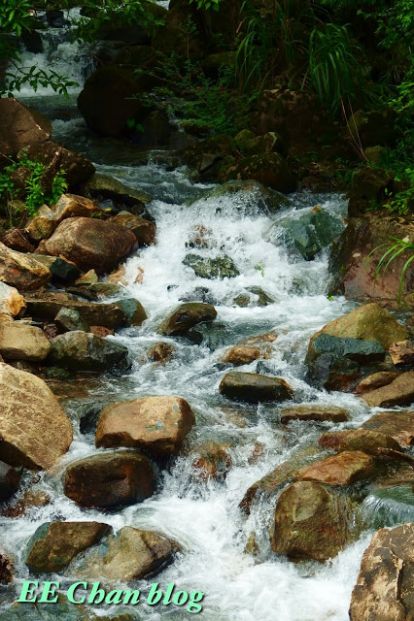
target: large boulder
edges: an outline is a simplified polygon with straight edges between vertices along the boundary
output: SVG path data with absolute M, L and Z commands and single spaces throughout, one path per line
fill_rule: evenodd
M 166 456 L 177 454 L 185 438 L 190 431 L 195 422 L 195 417 L 187 401 L 179 397 L 159 396 L 141 398 L 108 406 L 101 413 L 96 432 L 96 446 L 101 447 L 117 447 L 124 446 L 144 449 L 153 454 Z
M 75 189 L 85 182 L 94 174 L 95 168 L 91 161 L 81 154 L 68 149 L 50 140 L 29 145 L 23 152 L 31 159 L 43 163 L 46 167 L 45 176 L 51 178 L 59 171 L 63 172 L 66 181 L 70 190 Z
M 411 446 L 414 442 L 414 411 L 393 411 L 389 412 L 384 412 L 374 415 L 363 423 L 362 428 L 365 429 L 376 431 L 389 436 L 403 446 Z
M 11 249 L 0 242 L 0 281 L 5 283 L 20 290 L 36 290 L 46 285 L 49 281 L 51 277 L 51 273 L 48 268 L 30 255 L 19 252 Z
M 139 247 L 149 246 L 155 242 L 156 231 L 156 227 L 155 223 L 138 215 L 133 214 L 126 211 L 123 211 L 110 219 L 110 222 L 121 225 L 133 232 L 137 240 Z
M 298 471 L 296 478 L 300 480 L 316 481 L 324 484 L 342 486 L 347 486 L 357 481 L 369 479 L 374 473 L 375 461 L 373 457 L 361 451 L 344 451 L 337 454 L 313 463 Z
M 37 112 L 30 110 L 25 105 L 13 98 L 4 98 L 0 100 L 0 117 L 2 121 L 0 129 L 0 153 L 2 156 L 15 157 L 21 149 L 33 144 L 46 142 L 50 138 L 51 130 L 51 126 L 49 122 Z
M 100 201 L 111 200 L 118 209 L 122 209 L 126 208 L 135 215 L 140 215 L 144 213 L 146 205 L 151 202 L 152 198 L 149 194 L 144 191 L 127 185 L 121 182 L 117 179 L 100 173 L 96 173 L 84 186 L 83 191 L 87 194 Z
M 99 580 L 127 582 L 144 578 L 150 574 L 155 574 L 171 563 L 178 548 L 177 544 L 160 533 L 142 530 L 130 527 L 123 527 L 116 535 L 112 535 L 108 538 L 105 548 L 98 548 L 87 553 L 85 557 L 74 570 L 77 576 L 91 580 Z
M 57 256 L 62 255 L 67 259 L 74 262 L 80 268 L 85 270 L 94 269 L 100 273 L 105 273 L 116 267 L 122 259 L 126 258 L 132 251 L 136 244 L 136 238 L 132 232 L 117 224 L 90 218 L 80 217 L 82 218 L 69 218 L 61 222 L 51 237 L 40 245 L 42 253 Z
M 275 553 L 287 555 L 292 561 L 306 560 L 325 561 L 335 556 L 344 548 L 351 538 L 350 525 L 351 510 L 345 498 L 328 489 L 320 483 L 312 481 L 299 481 L 290 485 L 282 492 L 276 507 L 272 546 Z
M 384 386 L 362 394 L 361 397 L 370 407 L 389 407 L 411 405 L 414 401 L 414 370 L 398 375 L 392 382 Z
M 56 398 L 45 383 L 34 375 L 16 369 L 0 362 L 0 458 L 11 465 L 20 465 L 33 469 L 48 469 L 55 465 L 59 458 L 67 452 L 72 441 L 73 434 L 71 422 L 63 411 Z
M 49 357 L 49 361 L 55 365 L 75 371 L 88 372 L 99 372 L 109 370 L 115 367 L 127 365 L 128 351 L 126 347 L 115 342 L 92 334 L 77 330 L 60 335 L 54 338 L 51 342 L 51 349 Z
M 32 240 L 38 241 L 49 238 L 60 223 L 64 220 L 71 217 L 92 217 L 99 209 L 96 203 L 90 199 L 84 197 L 71 194 L 63 194 L 58 201 L 53 207 L 44 206 L 39 209 L 35 217 L 30 221 L 26 227 L 26 231 Z
M 174 310 L 172 314 L 165 319 L 160 328 L 160 332 L 168 336 L 182 335 L 188 332 L 191 328 L 200 323 L 213 321 L 217 316 L 217 312 L 213 305 L 196 302 L 192 302 L 182 304 Z
M 88 507 L 110 508 L 116 506 L 123 506 L 141 502 L 152 495 L 155 489 L 155 476 L 153 466 L 149 459 L 137 452 L 106 452 L 84 458 L 70 464 L 67 468 L 64 475 L 64 494 L 81 506 Z
M 317 206 L 312 209 L 304 211 L 302 214 L 281 218 L 272 226 L 267 235 L 268 240 L 280 245 L 280 231 L 282 230 L 283 236 L 286 241 L 288 248 L 295 249 L 305 260 L 309 261 L 313 260 L 320 251 L 330 245 L 333 241 L 339 237 L 344 229 L 343 219 L 336 215 L 331 213 L 326 209 Z
M 80 317 L 83 322 L 90 326 L 103 326 L 109 329 L 116 329 L 130 325 L 140 325 L 147 317 L 146 313 L 139 301 L 131 298 L 118 300 L 110 303 L 97 303 L 82 301 L 74 296 L 61 292 L 40 292 L 42 293 L 26 295 L 25 299 L 28 314 L 33 318 L 40 321 L 53 322 L 62 309 L 66 309 L 78 312 Z
M 42 361 L 46 359 L 50 351 L 51 347 L 50 343 L 44 332 L 40 328 L 33 326 L 21 321 L 0 321 L 0 355 L 6 360 Z
M 364 553 L 357 582 L 353 590 L 351 604 L 349 613 L 351 621 L 366 621 L 370 620 L 381 621 L 408 621 L 413 618 L 414 611 L 413 594 L 414 572 L 414 524 L 409 523 L 390 529 L 381 529 L 376 532 Z
M 252 403 L 256 403 L 269 401 L 280 402 L 292 398 L 293 394 L 293 390 L 286 381 L 280 378 L 265 376 L 253 373 L 229 372 L 222 379 L 219 389 L 221 394 L 230 399 Z
M 411 218 L 406 219 L 370 213 L 360 218 L 351 218 L 346 229 L 342 235 L 333 256 L 333 266 L 337 274 L 336 290 L 344 294 L 348 299 L 359 300 L 380 300 L 391 303 L 395 302 L 402 294 L 410 292 L 414 272 L 412 266 L 408 269 L 401 292 L 401 272 L 408 257 L 407 253 L 402 254 L 385 269 L 378 273 L 377 267 L 380 260 L 386 251 L 392 244 L 394 239 L 414 238 L 414 224 Z
M 335 406 L 327 406 L 315 404 L 305 404 L 284 408 L 281 413 L 281 424 L 287 424 L 292 421 L 299 421 L 328 422 L 339 423 L 349 421 L 349 414 L 347 410 L 343 408 Z
M 136 97 L 139 89 L 138 82 L 133 72 L 115 65 L 109 65 L 98 68 L 86 81 L 84 87 L 78 98 L 78 106 L 86 122 L 91 129 L 102 135 L 115 137 L 120 136 L 128 130 L 128 122 L 142 113 L 142 107 L 141 98 Z
M 112 530 L 109 525 L 97 522 L 65 522 L 57 521 L 43 524 L 39 527 L 29 541 L 25 562 L 28 567 L 33 574 L 58 573 L 62 572 L 76 556 L 98 542 Z
M 290 206 L 290 200 L 284 195 L 267 188 L 257 181 L 251 180 L 232 180 L 206 191 L 198 201 L 209 201 L 213 199 L 215 205 L 226 205 L 230 201 L 234 204 L 239 205 L 243 214 L 250 214 L 254 215 L 258 212 L 271 216 L 278 212 L 281 208 Z

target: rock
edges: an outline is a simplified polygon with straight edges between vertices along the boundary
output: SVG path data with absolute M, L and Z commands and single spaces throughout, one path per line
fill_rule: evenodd
M 272 304 L 275 303 L 275 299 L 273 298 L 269 295 L 260 287 L 252 286 L 254 287 L 247 287 L 246 290 L 259 298 L 257 300 L 257 305 L 261 307 L 267 306 Z
M 4 553 L 0 552 L 0 585 L 5 585 L 10 584 L 13 580 L 13 563 L 10 557 Z
M 81 506 L 88 507 L 108 508 L 118 506 L 123 506 L 141 502 L 152 495 L 155 489 L 155 477 L 153 467 L 149 459 L 137 452 L 107 452 L 96 454 L 79 460 L 70 464 L 67 468 L 64 475 L 64 494 Z
M 319 439 L 319 444 L 322 448 L 334 450 L 338 452 L 347 451 L 359 451 L 371 455 L 379 455 L 379 449 L 384 449 L 400 450 L 401 446 L 394 438 L 378 431 L 373 431 L 366 429 L 352 429 L 348 430 L 323 433 Z
M 277 338 L 277 334 L 274 332 L 270 332 L 265 334 L 254 336 L 243 340 L 238 344 L 230 348 L 221 359 L 222 362 L 226 364 L 232 364 L 236 366 L 248 364 L 260 358 L 267 359 L 271 358 L 272 344 Z
M 284 237 L 287 243 L 288 247 L 296 249 L 306 261 L 312 261 L 320 251 L 330 245 L 333 241 L 339 237 L 344 229 L 344 224 L 342 218 L 331 213 L 327 210 L 317 206 L 310 210 L 306 210 L 303 214 L 290 216 L 280 219 L 272 226 L 267 235 L 267 240 L 280 245 L 280 230 L 282 229 Z
M 60 292 L 43 292 L 38 294 L 26 295 L 25 299 L 27 306 L 27 311 L 34 319 L 45 322 L 53 322 L 58 314 L 63 309 L 70 310 L 78 312 L 82 321 L 88 325 L 96 325 L 103 326 L 109 329 L 115 329 L 130 325 L 140 325 L 147 317 L 144 309 L 137 299 L 124 299 L 111 303 L 98 304 L 90 302 L 81 301 L 76 297 Z
M 86 372 L 99 372 L 113 369 L 113 367 L 124 366 L 127 364 L 128 350 L 125 346 L 119 344 L 82 331 L 73 331 L 58 336 L 52 340 L 49 359 L 52 364 L 75 371 Z
M 338 454 L 316 462 L 298 471 L 296 477 L 300 480 L 309 480 L 330 485 L 347 486 L 357 481 L 369 479 L 374 473 L 375 462 L 372 456 L 366 454 L 361 451 L 343 451 Z
M 267 153 L 278 152 L 283 155 L 286 155 L 285 151 L 285 147 L 279 134 L 275 132 L 270 132 L 260 135 L 255 134 L 249 130 L 246 129 L 239 132 L 234 139 L 238 148 L 244 156 L 257 155 Z
M 39 254 L 34 254 L 31 256 L 43 265 L 50 271 L 52 282 L 53 283 L 58 286 L 66 285 L 72 283 L 80 274 L 80 270 L 75 264 L 61 257 L 51 256 Z
M 19 229 L 18 228 L 7 230 L 1 240 L 6 246 L 14 250 L 21 252 L 28 253 L 32 253 L 35 251 L 35 247 L 24 229 Z
M 84 87 L 78 98 L 78 107 L 88 126 L 94 131 L 101 135 L 115 137 L 123 135 L 128 130 L 128 121 L 136 117 L 142 113 L 142 107 L 141 98 L 136 97 L 139 90 L 139 84 L 133 72 L 115 65 L 107 65 L 99 68 L 86 80 Z
M 253 155 L 242 159 L 237 165 L 234 171 L 234 167 L 230 167 L 226 175 L 230 178 L 252 179 L 257 181 L 264 185 L 280 192 L 287 193 L 292 192 L 296 189 L 297 181 L 294 174 L 289 168 L 285 159 L 278 153 L 267 153 Z
M 30 255 L 21 253 L 13 250 L 9 248 L 0 242 L 0 281 L 5 283 L 20 290 L 33 290 L 38 289 L 46 285 L 49 281 L 51 277 L 50 271 L 43 265 Z
M 52 573 L 61 573 L 76 556 L 98 542 L 112 530 L 108 524 L 93 522 L 57 522 L 44 523 L 39 527 L 29 541 L 25 562 L 31 572 L 35 574 Z
M 319 483 L 314 481 L 299 481 L 288 486 L 282 493 L 277 504 L 275 514 L 275 522 L 272 541 L 272 548 L 275 553 L 287 555 L 289 559 L 296 561 L 305 560 L 311 560 L 323 562 L 337 555 L 347 544 L 351 538 L 350 525 L 350 509 L 345 497 L 336 494 Z
M 91 550 L 76 569 L 76 576 L 82 577 L 91 581 L 96 580 L 114 581 L 123 583 L 141 579 L 158 572 L 171 563 L 177 550 L 177 545 L 165 536 L 155 532 L 142 530 L 130 527 L 124 527 L 115 535 L 110 536 L 104 549 Z
M 154 345 L 147 351 L 147 355 L 148 359 L 155 362 L 159 362 L 163 363 L 167 362 L 174 356 L 175 352 L 175 348 L 171 344 L 164 342 L 159 342 Z
M 282 207 L 286 207 L 290 205 L 289 199 L 281 193 L 276 192 L 253 180 L 232 180 L 218 186 L 206 192 L 200 200 L 207 201 L 213 199 L 219 205 L 230 199 L 233 203 L 240 204 L 243 209 L 243 213 L 255 215 L 258 211 L 270 215 L 277 213 Z
M 25 310 L 26 304 L 23 296 L 14 288 L 0 281 L 0 314 L 4 314 L 9 315 L 14 317 L 18 316 L 21 312 Z
M 395 379 L 399 376 L 399 372 L 389 371 L 381 371 L 369 375 L 359 382 L 355 390 L 356 394 L 362 394 L 387 385 L 391 383 Z
M 84 183 L 94 174 L 95 168 L 91 161 L 81 154 L 70 150 L 50 140 L 49 141 L 29 145 L 25 151 L 29 158 L 43 163 L 46 167 L 46 174 L 53 176 L 61 169 L 68 184 L 69 189 L 77 189 L 79 185 Z
M 29 513 L 31 509 L 44 507 L 50 504 L 51 500 L 50 496 L 47 493 L 40 490 L 28 490 L 14 502 L 8 504 L 6 508 L 1 511 L 2 516 L 10 518 L 15 518 L 25 516 Z
M 5 322 L 0 322 L 0 353 L 5 360 L 41 361 L 46 359 L 50 351 L 51 347 L 49 340 L 41 329 L 19 321 L 7 321 Z
M 269 401 L 279 402 L 293 397 L 293 391 L 286 381 L 280 378 L 264 376 L 253 373 L 229 372 L 222 379 L 219 389 L 221 394 L 230 399 L 254 403 Z
M 394 239 L 412 238 L 414 234 L 414 226 L 410 220 L 382 214 L 378 215 L 371 211 L 367 216 L 356 218 L 351 218 L 346 229 L 339 240 L 332 257 L 332 271 L 338 274 L 334 290 L 345 295 L 348 299 L 365 301 L 374 300 L 380 300 L 389 304 L 393 304 L 410 291 L 410 284 L 414 273 L 413 268 L 408 269 L 402 291 L 400 275 L 408 256 L 404 253 L 392 262 L 390 266 L 378 274 L 377 266 L 381 258 Z M 395 340 L 406 340 L 407 335 Z
M 397 322 L 387 310 L 374 303 L 360 307 L 328 324 L 311 338 L 306 359 L 309 371 L 309 378 L 315 384 L 328 389 L 345 389 L 353 385 L 361 375 L 370 371 L 370 366 L 384 360 L 386 351 L 392 343 L 403 339 L 407 334 L 406 329 Z
M 97 617 L 83 606 L 78 604 L 72 604 L 68 603 L 66 596 L 58 596 L 58 601 L 51 606 L 50 603 L 31 603 L 27 602 L 23 603 L 15 602 L 1 613 L 1 621 L 98 621 Z M 127 619 L 119 619 L 119 621 L 136 621 Z M 117 621 L 113 619 L 110 621 Z
M 305 421 L 326 422 L 341 423 L 349 420 L 349 415 L 348 411 L 340 407 L 309 404 L 305 404 L 282 409 L 281 415 L 281 424 L 287 424 L 293 420 Z
M 82 217 L 92 217 L 99 209 L 95 202 L 87 198 L 71 194 L 63 194 L 53 208 L 43 206 L 29 223 L 26 228 L 26 231 L 33 240 L 38 241 L 49 238 L 60 223 L 67 218 Z
M 200 323 L 213 321 L 217 316 L 217 312 L 213 305 L 203 303 L 192 302 L 182 304 L 174 310 L 172 314 L 164 320 L 160 327 L 160 332 L 168 336 L 183 335 L 191 328 Z
M 183 260 L 183 264 L 191 268 L 198 277 L 206 279 L 216 279 L 233 278 L 241 274 L 231 258 L 226 255 L 220 256 L 213 258 L 207 258 L 194 254 L 187 254 Z
M 373 430 L 390 436 L 400 444 L 403 446 L 411 446 L 414 442 L 414 411 L 399 411 L 397 412 L 384 412 L 373 416 L 366 421 L 362 426 L 363 429 Z
M 83 320 L 79 311 L 75 309 L 68 308 L 62 307 L 57 314 L 54 320 L 56 324 L 63 332 L 72 331 L 78 331 L 89 332 L 90 328 L 87 323 Z
M 367 165 L 354 171 L 352 175 L 349 193 L 349 216 L 359 216 L 372 210 L 373 205 L 377 206 L 381 204 L 394 189 L 394 179 L 391 173 L 381 168 Z
M 0 461 L 0 503 L 9 500 L 18 489 L 19 487 L 21 477 L 21 473 L 8 465 Z
M 353 590 L 351 604 L 349 613 L 351 621 L 364 621 L 370 619 L 377 621 L 409 621 L 413 612 L 412 588 L 414 573 L 414 558 L 413 554 L 414 534 L 414 524 L 404 524 L 391 529 L 381 529 L 376 532 L 364 553 L 357 582 Z
M 232 465 L 232 460 L 225 446 L 216 443 L 208 442 L 199 449 L 199 455 L 192 461 L 192 466 L 196 473 L 197 478 L 207 482 L 211 479 L 220 481 L 224 480 Z
M 146 397 L 110 405 L 102 411 L 96 431 L 96 446 L 106 448 L 123 446 L 144 449 L 152 454 L 162 456 L 174 455 L 178 453 L 185 438 L 190 431 L 195 422 L 195 417 L 187 401 L 179 397 L 161 396 L 159 397 Z
M 85 273 L 80 276 L 75 283 L 76 286 L 88 286 L 97 284 L 99 282 L 99 278 L 95 270 L 91 269 Z
M 42 243 L 41 247 L 42 253 L 57 256 L 63 255 L 67 259 L 73 262 L 83 270 L 95 269 L 98 273 L 105 273 L 116 267 L 122 259 L 126 258 L 132 251 L 136 243 L 136 238 L 132 232 L 116 224 L 90 218 L 69 218 L 61 222 L 51 237 Z
M 121 209 L 126 207 L 136 215 L 140 215 L 144 213 L 145 205 L 151 202 L 152 198 L 149 194 L 139 189 L 133 188 L 124 184 L 112 177 L 98 173 L 96 173 L 87 183 L 84 187 L 84 191 L 89 195 L 101 201 L 109 199 L 113 201 L 116 206 Z
M 111 218 L 109 221 L 122 226 L 133 232 L 138 242 L 139 247 L 142 247 L 152 245 L 155 241 L 156 231 L 156 227 L 155 223 L 140 216 L 126 212 L 122 212 Z
M 414 366 L 414 341 L 410 340 L 403 340 L 405 341 L 396 342 L 390 346 L 389 351 L 392 362 L 395 366 Z
M 0 459 L 12 465 L 20 465 L 33 469 L 43 468 L 48 469 L 55 465 L 59 458 L 67 452 L 72 441 L 72 425 L 60 406 L 56 398 L 44 382 L 35 376 L 0 362 L 0 435 L 2 439 L 0 443 Z
M 11 98 L 3 98 L 0 102 L 0 116 L 2 119 L 2 123 L 0 131 L 0 153 L 4 156 L 15 158 L 21 149 L 35 143 L 42 143 L 46 141 L 50 138 L 51 126 L 49 122 L 38 113 L 30 110 L 23 104 L 15 99 Z
M 409 371 L 411 372 L 402 373 L 390 383 L 380 388 L 362 394 L 361 397 L 370 407 L 389 407 L 409 405 L 414 402 L 414 371 Z

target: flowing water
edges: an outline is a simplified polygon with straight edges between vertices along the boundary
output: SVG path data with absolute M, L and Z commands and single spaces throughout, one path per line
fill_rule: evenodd
M 248 336 L 274 329 L 278 335 L 272 358 L 240 368 L 283 377 L 295 388 L 295 403 L 317 402 L 347 407 L 352 414 L 352 425 L 358 425 L 370 414 L 353 395 L 320 391 L 306 384 L 304 360 L 309 337 L 323 325 L 351 308 L 342 297 L 328 297 L 330 279 L 327 252 L 310 263 L 288 250 L 282 235 L 266 242 L 268 228 L 281 217 L 294 217 L 318 203 L 344 217 L 347 203 L 338 195 L 293 194 L 281 212 L 272 217 L 263 212 L 252 194 L 210 197 L 207 186 L 192 183 L 184 170 L 170 170 L 154 163 L 140 164 L 141 157 L 132 149 L 121 152 L 111 143 L 88 136 L 81 120 L 67 106 L 60 109 L 54 98 L 38 100 L 46 111 L 67 110 L 54 119 L 55 137 L 95 158 L 99 170 L 150 192 L 154 198 L 148 209 L 157 224 L 157 243 L 131 257 L 126 264 L 125 297 L 137 297 L 147 310 L 148 318 L 142 327 L 125 329 L 112 338 L 128 346 L 134 365 L 124 376 L 110 376 L 86 398 L 69 399 L 65 405 L 75 424 L 75 441 L 55 473 L 41 475 L 37 487 L 48 492 L 53 500 L 48 506 L 31 510 L 24 518 L 2 520 L 2 530 L 6 548 L 19 554 L 19 580 L 28 575 L 23 560 L 26 542 L 41 523 L 52 520 L 96 520 L 110 523 L 116 530 L 125 525 L 158 530 L 178 540 L 183 550 L 174 563 L 156 578 L 163 585 L 172 582 L 187 590 L 200 590 L 206 593 L 203 617 L 206 621 L 345 621 L 362 553 L 371 535 L 367 532 L 329 563 L 296 565 L 271 553 L 268 540 L 276 499 L 260 502 L 247 520 L 237 507 L 248 487 L 290 456 L 298 447 L 310 445 L 321 431 L 316 426 L 297 423 L 287 429 L 279 424 L 279 407 L 271 405 L 245 406 L 229 402 L 219 395 L 218 386 L 224 371 L 219 361 L 228 345 Z M 188 449 L 168 470 L 161 473 L 158 493 L 144 502 L 111 514 L 81 509 L 62 494 L 61 475 L 66 464 L 75 459 L 96 452 L 93 435 L 79 432 L 79 418 L 87 405 L 146 395 L 177 394 L 187 399 L 196 413 L 197 423 L 188 439 Z M 181 338 L 170 339 L 177 353 L 169 364 L 157 365 L 146 360 L 145 351 L 159 339 L 158 324 L 182 300 L 198 299 L 201 290 L 217 307 L 217 321 L 201 330 L 203 339 L 199 344 Z M 199 445 L 211 440 L 227 445 L 233 463 L 225 481 L 206 483 L 195 477 L 192 464 Z M 227 280 L 203 280 L 181 262 L 188 251 L 207 257 L 226 253 L 236 263 L 241 275 Z M 412 512 L 405 498 L 386 499 L 369 495 L 366 508 L 374 514 L 383 511 L 382 523 L 404 521 Z M 237 307 L 232 300 L 251 286 L 261 286 L 275 301 L 268 306 Z M 139 610 L 146 620 L 192 618 L 188 612 L 163 609 Z M 209 247 L 195 250 L 187 246 L 200 226 L 205 232 Z M 254 531 L 259 549 L 257 558 L 245 553 L 246 541 Z M 251 459 L 259 442 L 262 453 Z

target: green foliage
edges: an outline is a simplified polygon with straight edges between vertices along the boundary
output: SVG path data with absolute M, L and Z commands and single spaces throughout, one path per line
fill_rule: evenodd
M 26 210 L 30 216 L 34 216 L 39 208 L 44 204 L 54 204 L 67 189 L 67 184 L 64 173 L 61 169 L 54 175 L 49 189 L 45 189 L 45 174 L 47 170 L 46 166 L 41 162 L 29 159 L 26 155 L 22 155 L 17 162 L 15 162 L 4 168 L 0 174 L 0 200 L 7 201 L 19 197 L 19 189 L 13 179 L 13 174 L 20 170 L 24 170 L 26 179 L 24 189 Z
M 218 10 L 220 6 L 222 0 L 189 0 L 190 5 L 191 4 L 195 4 L 199 10 Z
M 333 112 L 337 112 L 345 99 L 350 100 L 354 98 L 359 94 L 360 74 L 359 64 L 346 26 L 337 25 L 332 23 L 328 23 L 313 30 L 310 36 L 309 55 L 309 72 L 311 81 L 321 101 Z
M 247 113 L 253 97 L 241 96 L 232 88 L 233 72 L 231 68 L 223 68 L 218 79 L 214 80 L 206 76 L 199 64 L 188 60 L 181 65 L 175 56 L 165 60 L 158 68 L 154 74 L 164 85 L 154 89 L 147 99 L 149 104 L 163 110 L 182 127 L 191 127 L 215 134 L 233 134 L 245 126 Z
M 376 268 L 376 274 L 378 275 L 382 272 L 386 271 L 395 261 L 408 252 L 410 256 L 405 261 L 400 272 L 400 281 L 399 294 L 401 295 L 403 291 L 406 276 L 409 269 L 414 264 L 414 242 L 407 238 L 401 239 L 393 237 L 392 239 L 392 243 L 388 246 L 378 262 Z

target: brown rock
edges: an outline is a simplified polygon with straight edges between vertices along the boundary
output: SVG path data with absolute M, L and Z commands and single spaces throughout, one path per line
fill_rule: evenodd
M 49 122 L 38 113 L 30 110 L 20 102 L 12 98 L 3 98 L 0 102 L 0 117 L 2 121 L 0 129 L 0 153 L 4 156 L 15 157 L 21 149 L 35 143 L 42 143 L 46 141 L 50 138 L 51 130 L 51 126 Z
M 330 485 L 348 486 L 357 481 L 370 478 L 374 472 L 375 460 L 370 456 L 360 451 L 344 451 L 338 454 L 316 462 L 298 471 L 295 477 L 300 480 L 311 480 Z
M 360 381 L 355 390 L 356 394 L 362 394 L 387 385 L 391 383 L 399 374 L 399 372 L 391 371 L 381 371 L 369 375 Z
M 41 248 L 42 253 L 57 256 L 62 255 L 67 259 L 74 262 L 79 267 L 84 270 L 94 269 L 101 274 L 114 269 L 122 259 L 126 258 L 132 251 L 136 243 L 136 238 L 132 232 L 116 224 L 91 218 L 80 218 L 69 218 L 61 222 L 51 237 L 42 243 Z
M 260 358 L 267 359 L 271 358 L 272 344 L 277 338 L 277 334 L 273 331 L 268 333 L 247 338 L 229 349 L 222 358 L 222 363 L 232 364 L 236 366 L 248 364 Z
M 308 404 L 304 404 L 283 409 L 281 413 L 281 424 L 288 424 L 291 420 L 324 422 L 330 422 L 339 423 L 349 421 L 349 413 L 343 408 L 333 406 L 329 406 Z
M 26 304 L 23 296 L 14 288 L 0 281 L 0 314 L 10 315 L 14 317 L 19 315 L 26 307 Z
M 57 522 L 44 523 L 38 528 L 30 540 L 28 546 L 28 551 L 25 562 L 31 572 L 35 574 L 60 572 L 65 569 L 76 556 L 98 542 L 113 529 L 107 524 L 95 522 Z
M 195 422 L 194 415 L 188 403 L 180 397 L 164 396 L 166 397 L 146 397 L 130 401 L 107 406 L 102 412 L 98 424 L 96 434 L 96 447 L 117 447 L 121 446 L 143 448 L 157 455 L 173 455 L 178 452 L 185 438 L 190 431 Z
M 59 224 L 65 219 L 73 217 L 92 217 L 95 212 L 99 210 L 96 203 L 90 199 L 71 194 L 63 194 L 53 208 L 46 206 L 41 207 L 34 218 L 27 224 L 26 231 L 32 239 L 38 241 L 49 238 L 53 233 Z
M 149 360 L 151 360 L 155 362 L 159 362 L 164 363 L 168 361 L 173 357 L 175 352 L 175 348 L 171 344 L 164 342 L 158 342 L 148 350 L 147 355 Z
M 1 241 L 8 247 L 14 250 L 21 252 L 28 253 L 32 253 L 35 251 L 35 247 L 28 237 L 24 229 L 11 229 L 5 233 Z
M 405 340 L 392 344 L 389 349 L 390 356 L 392 361 L 395 366 L 404 366 L 408 365 L 412 366 L 414 363 L 414 341 L 410 340 Z
M 153 467 L 150 461 L 144 456 L 137 452 L 107 452 L 90 456 L 72 463 L 67 467 L 64 477 L 64 494 L 81 506 L 106 508 L 120 505 L 127 505 L 141 502 L 153 494 L 155 487 L 155 480 Z
M 280 378 L 265 376 L 253 373 L 243 373 L 234 371 L 226 374 L 221 381 L 219 389 L 221 394 L 228 398 L 241 401 L 252 403 L 271 401 L 277 402 L 292 398 L 293 394 L 293 390 L 286 381 Z
M 345 498 L 335 494 L 316 481 L 299 481 L 287 487 L 282 493 L 276 506 L 272 548 L 278 554 L 284 554 L 293 560 L 313 560 L 322 562 L 337 555 L 346 545 L 350 539 L 350 508 Z
M 51 501 L 50 496 L 45 492 L 41 490 L 27 490 L 16 502 L 10 503 L 1 511 L 1 515 L 10 518 L 15 518 L 24 516 L 33 508 L 46 507 Z
M 128 212 L 121 212 L 109 220 L 112 222 L 122 226 L 133 232 L 138 242 L 139 247 L 152 245 L 155 241 L 156 231 L 156 226 L 154 222 L 137 215 L 132 214 Z
M 0 322 L 0 353 L 5 360 L 41 361 L 46 359 L 50 351 L 51 347 L 49 340 L 41 329 L 19 321 Z
M 44 382 L 35 376 L 0 362 L 0 436 L 2 440 L 0 444 L 0 458 L 11 465 L 20 465 L 34 469 L 42 468 L 46 469 L 51 468 L 68 449 L 72 441 L 73 432 L 70 421 L 63 411 L 56 398 Z
M 191 302 L 182 304 L 168 317 L 163 322 L 160 327 L 160 331 L 167 336 L 184 335 L 191 328 L 200 323 L 213 321 L 217 316 L 217 312 L 213 305 L 204 303 Z
M 108 328 L 103 326 L 90 326 L 90 333 L 96 336 L 101 338 L 105 338 L 108 336 L 113 335 L 115 334 L 114 330 Z
M 14 568 L 13 563 L 10 557 L 4 553 L 0 551 L 0 585 L 6 585 L 11 583 L 13 579 L 13 572 Z
M 363 556 L 357 581 L 352 594 L 352 599 L 349 613 L 351 621 L 409 621 L 413 618 L 414 610 L 413 594 L 414 572 L 414 524 L 405 524 L 391 529 L 380 529 L 374 535 Z
M 42 162 L 46 167 L 46 174 L 52 178 L 58 170 L 63 170 L 69 189 L 75 188 L 81 184 L 86 182 L 91 178 L 95 171 L 95 167 L 84 155 L 70 150 L 50 140 L 49 141 L 29 145 L 26 151 L 29 158 Z
M 403 446 L 412 446 L 414 439 L 414 411 L 400 411 L 396 412 L 384 412 L 373 416 L 362 425 L 362 428 L 376 431 L 390 436 L 400 444 Z
M 414 371 L 412 371 L 401 374 L 389 384 L 375 390 L 363 394 L 361 397 L 370 407 L 389 407 L 409 405 L 414 402 Z
M 209 479 L 222 480 L 225 478 L 232 465 L 232 460 L 225 446 L 212 442 L 207 443 L 199 449 L 199 455 L 193 461 L 192 465 L 196 472 L 198 478 L 204 481 L 208 481 Z
M 51 277 L 50 271 L 38 261 L 30 255 L 21 253 L 13 250 L 9 248 L 0 242 L 0 281 L 1 281 L 20 290 L 35 290 L 47 284 Z
M 380 432 L 366 429 L 353 429 L 334 432 L 329 432 L 322 435 L 319 440 L 319 444 L 322 448 L 334 450 L 338 452 L 347 451 L 360 451 L 372 455 L 378 455 L 378 449 L 387 449 L 400 450 L 400 446 L 398 442 L 390 436 Z
M 21 476 L 21 472 L 0 461 L 0 502 L 6 501 L 13 496 L 18 489 L 20 484 Z

